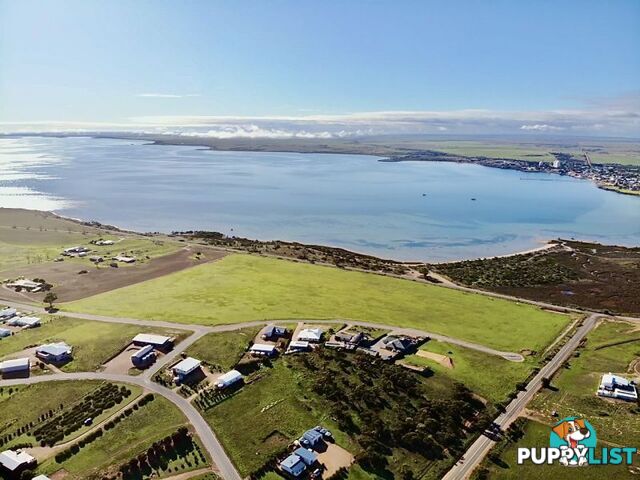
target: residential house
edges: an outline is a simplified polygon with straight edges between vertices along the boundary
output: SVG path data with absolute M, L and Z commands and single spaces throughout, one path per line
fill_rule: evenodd
M 280 469 L 284 472 L 296 478 L 303 474 L 307 467 L 303 460 L 298 455 L 292 454 L 283 460 L 280 464 Z
M 281 327 L 272 325 L 268 325 L 263 331 L 261 338 L 264 340 L 276 340 L 287 335 L 288 331 L 285 327 Z
M 309 351 L 310 347 L 310 346 L 309 342 L 305 341 L 292 341 L 289 345 L 287 352 L 288 353 L 298 353 L 302 352 Z
M 303 329 L 299 332 L 297 339 L 299 341 L 305 341 L 315 343 L 317 343 L 321 341 L 323 334 L 323 330 L 319 328 L 309 328 Z
M 14 317 L 7 321 L 7 325 L 28 328 L 34 328 L 40 326 L 41 322 L 39 317 L 23 316 L 21 317 Z
M 638 398 L 638 394 L 635 382 L 629 381 L 623 377 L 609 373 L 603 375 L 601 381 L 600 385 L 597 391 L 597 395 L 605 397 L 615 398 L 633 402 L 637 402 Z
M 57 343 L 46 344 L 36 348 L 36 356 L 44 361 L 54 363 L 61 363 L 72 359 L 72 347 L 64 342 L 59 342 Z
M 314 452 L 303 447 L 299 447 L 292 453 L 300 457 L 307 467 L 311 466 L 317 461 L 318 455 Z
M 187 357 L 171 368 L 178 381 L 182 381 L 194 372 L 200 369 L 201 361 L 196 359 L 192 357 Z
M 136 259 L 135 257 L 123 256 L 122 255 L 113 257 L 112 256 L 112 260 L 123 263 L 133 263 L 137 260 Z
M 21 472 L 36 465 L 36 459 L 32 456 L 21 450 L 7 450 L 0 453 L 0 467 L 11 476 L 17 478 L 20 472 Z
M 418 343 L 414 340 L 406 337 L 388 336 L 382 340 L 386 349 L 396 353 L 406 353 L 415 347 Z
M 7 284 L 7 287 L 16 289 L 25 290 L 31 292 L 36 292 L 41 290 L 44 284 L 42 282 L 38 282 L 30 280 L 22 279 L 18 279 Z
M 1 310 L 0 311 L 0 322 L 10 319 L 17 315 L 17 310 L 14 308 L 10 308 L 8 307 Z
M 335 340 L 340 342 L 349 343 L 347 344 L 357 345 L 364 340 L 364 334 L 360 332 L 355 333 L 347 331 L 340 331 L 335 334 Z

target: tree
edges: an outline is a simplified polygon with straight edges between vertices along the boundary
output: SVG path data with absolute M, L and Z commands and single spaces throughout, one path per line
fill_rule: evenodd
M 57 295 L 53 292 L 49 291 L 45 296 L 43 300 L 44 302 L 49 304 L 49 309 L 52 310 L 53 308 L 53 303 L 58 299 Z

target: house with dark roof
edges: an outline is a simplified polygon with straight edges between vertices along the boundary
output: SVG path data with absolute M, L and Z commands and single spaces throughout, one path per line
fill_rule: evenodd
M 263 331 L 261 338 L 264 340 L 271 340 L 273 341 L 278 339 L 287 335 L 288 331 L 285 327 L 281 327 L 273 325 L 268 325 Z

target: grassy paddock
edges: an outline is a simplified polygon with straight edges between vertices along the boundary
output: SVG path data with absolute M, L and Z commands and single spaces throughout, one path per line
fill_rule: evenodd
M 493 402 L 499 402 L 507 398 L 508 394 L 514 391 L 517 383 L 526 379 L 536 364 L 535 359 L 529 359 L 521 363 L 508 361 L 504 359 L 448 343 L 435 341 L 430 341 L 420 348 L 422 350 L 448 356 L 453 360 L 453 368 L 447 368 L 434 360 L 416 355 L 410 356 L 405 360 L 414 365 L 429 367 L 437 373 L 445 375 L 466 385 L 469 389 Z
M 250 327 L 238 331 L 215 333 L 208 334 L 197 341 L 187 350 L 187 354 L 204 361 L 213 367 L 221 371 L 225 371 L 234 367 L 238 362 L 246 350 L 249 344 L 263 327 Z
M 540 350 L 556 337 L 570 319 L 566 316 L 543 311 L 532 306 L 400 279 L 262 257 L 238 254 L 228 256 L 215 263 L 202 265 L 166 276 L 64 305 L 69 310 L 148 319 L 162 319 L 188 323 L 223 324 L 262 319 L 333 319 L 338 318 L 368 321 L 398 326 L 419 328 L 477 342 L 503 350 L 516 351 L 523 349 Z

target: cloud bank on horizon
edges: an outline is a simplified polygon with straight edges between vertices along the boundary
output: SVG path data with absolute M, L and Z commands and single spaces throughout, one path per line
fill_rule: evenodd
M 581 136 L 614 136 L 640 138 L 640 91 L 620 97 L 588 101 L 585 108 L 541 111 L 497 111 L 482 109 L 473 109 L 442 111 L 381 111 L 334 114 L 258 116 L 207 115 L 153 115 L 132 117 L 121 123 L 81 122 L 42 122 L 0 123 L 0 131 L 7 133 L 85 131 L 125 131 L 184 136 L 198 136 L 223 139 L 234 138 L 254 138 L 289 139 L 293 138 L 324 139 L 377 135 L 420 134 L 536 134 L 545 133 Z M 180 98 L 186 95 L 150 93 L 139 96 L 163 98 Z

